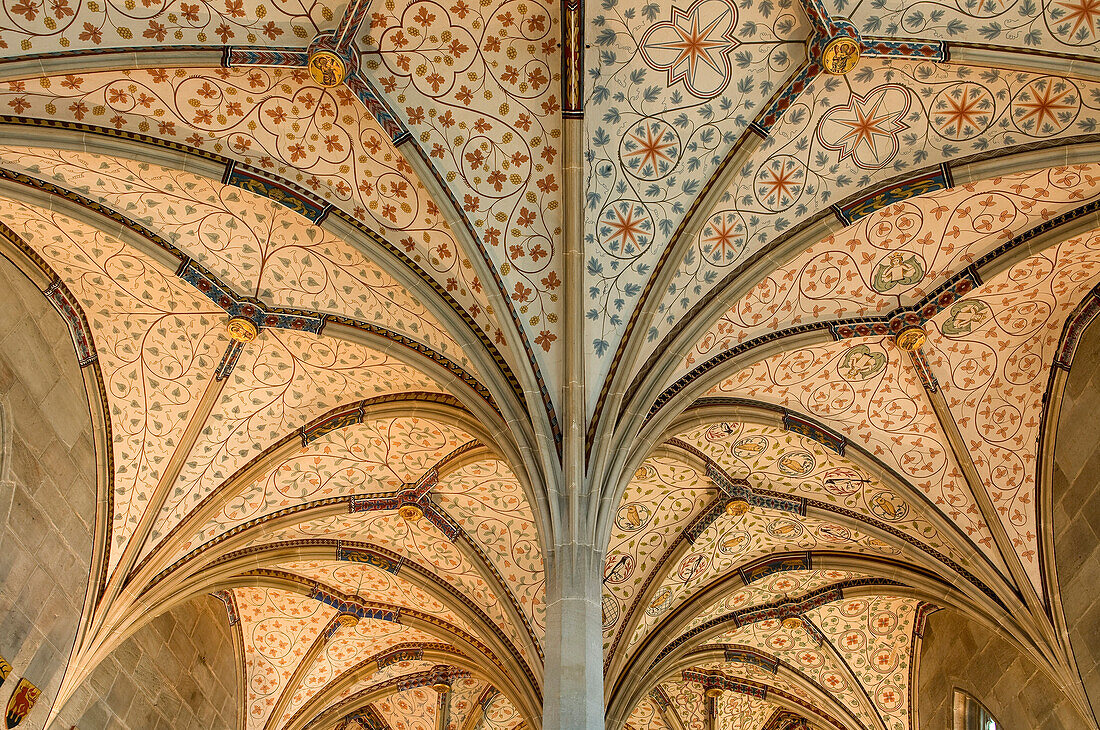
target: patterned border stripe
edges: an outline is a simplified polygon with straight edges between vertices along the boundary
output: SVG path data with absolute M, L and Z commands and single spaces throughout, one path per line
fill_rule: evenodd
M 78 364 L 82 368 L 92 363 L 97 357 L 90 328 L 82 312 L 69 291 L 60 280 L 54 280 L 43 293 L 65 321 L 68 328 L 78 355 Z
M 717 688 L 742 694 L 763 700 L 767 697 L 768 688 L 764 685 L 744 680 L 734 680 L 718 670 L 703 670 L 695 668 L 689 668 L 682 670 L 682 681 L 699 683 L 706 689 Z
M 492 356 L 493 360 L 504 374 L 514 394 L 522 402 L 524 398 L 523 390 L 510 366 L 496 346 L 466 309 L 460 305 L 441 283 L 431 276 L 401 249 L 390 242 L 380 234 L 341 209 L 333 209 L 333 214 L 393 255 L 411 270 L 458 314 Z M 64 122 L 0 114 L 0 124 L 58 129 L 127 140 L 157 148 L 166 149 L 214 161 L 226 166 L 235 165 L 235 162 L 215 153 L 180 143 L 116 129 L 74 122 Z M 55 194 L 104 215 L 138 233 L 177 258 L 184 259 L 184 254 L 167 241 L 122 215 L 71 191 L 29 176 L 0 169 L 0 177 Z M 332 321 L 364 330 L 364 323 L 333 316 Z M 496 409 L 495 403 L 486 389 L 478 383 L 475 389 Z M 448 365 L 468 383 L 476 383 L 470 375 L 452 365 Z M 432 352 L 410 340 L 400 342 L 416 349 Z M 552 425 L 557 428 L 553 409 L 549 406 Z M 41 268 L 41 259 L 31 252 L 32 257 Z M 32 250 L 21 243 L 17 243 L 25 253 Z M 10 233 L 0 226 L 0 233 L 10 238 Z M 544 401 L 550 397 L 542 385 Z M 385 337 L 387 332 L 379 328 L 374 328 Z M 558 428 L 559 448 L 560 452 L 560 428 Z M 528 355 L 534 357 L 528 345 Z M 542 374 L 537 374 L 540 384 Z M 433 355 L 438 360 L 443 356 Z
M 230 68 L 242 66 L 281 67 L 305 67 L 308 63 L 308 55 L 304 50 L 293 48 L 241 48 L 226 46 L 223 55 L 223 66 Z
M 236 341 L 230 343 L 225 352 L 215 371 L 215 380 L 219 382 L 228 378 L 231 374 L 236 364 L 243 349 L 243 343 Z
M 224 183 L 267 198 L 301 215 L 316 224 L 320 224 L 330 211 L 332 206 L 312 199 L 306 193 L 287 184 L 273 181 L 243 168 L 232 161 L 227 167 L 223 180 Z
M 917 607 L 914 623 L 914 633 L 917 638 L 923 638 L 927 620 L 930 615 L 938 611 L 943 608 L 931 603 L 923 602 Z
M 1065 323 L 1059 346 L 1053 361 L 1053 365 L 1067 371 L 1069 370 L 1077 347 L 1084 332 L 1089 325 L 1100 313 L 1100 286 L 1092 290 L 1079 304 L 1073 313 Z
M 949 58 L 949 50 L 946 43 L 939 41 L 913 40 L 905 40 L 885 38 L 868 38 L 863 39 L 861 55 L 867 57 L 899 57 L 917 60 L 929 60 L 939 62 L 946 62 Z
M 649 695 L 652 700 L 661 711 L 667 710 L 671 706 L 671 702 L 665 690 L 659 684 L 650 691 Z
M 231 590 L 221 590 L 210 594 L 219 600 L 225 605 L 230 626 L 239 623 L 240 619 L 234 596 Z
M 400 611 L 369 607 L 360 603 L 346 600 L 330 592 L 319 586 L 315 586 L 309 595 L 310 598 L 324 604 L 334 608 L 341 613 L 353 615 L 361 619 L 375 619 L 400 624 Z
M 404 661 L 414 661 L 421 660 L 424 655 L 424 649 L 421 645 L 417 647 L 407 648 L 396 647 L 384 653 L 375 659 L 378 669 L 380 670 L 392 664 Z
M 749 647 L 739 646 L 729 646 L 724 651 L 724 661 L 728 663 L 742 663 L 756 666 L 772 674 L 776 674 L 780 662 L 778 658 L 761 652 Z
M 783 418 L 783 426 L 787 431 L 798 434 L 820 443 L 840 456 L 843 456 L 846 443 L 845 437 L 809 420 L 789 412 L 785 412 Z
M 786 556 L 778 558 L 770 558 L 766 557 L 747 566 L 740 567 L 737 569 L 745 586 L 779 572 L 808 570 L 812 569 L 812 555 L 807 552 L 793 556 Z
M 870 336 L 895 335 L 908 326 L 921 326 L 983 283 L 976 266 L 972 265 L 961 271 L 921 299 L 918 303 L 910 307 L 900 308 L 888 314 L 878 317 L 859 320 L 840 320 L 829 325 L 830 332 L 836 340 Z
M 344 547 L 343 545 L 338 545 L 336 555 L 337 561 L 342 561 L 366 564 L 380 569 L 397 576 L 407 559 L 403 556 L 396 560 L 371 550 Z
M 807 720 L 788 710 L 779 707 L 770 717 L 761 730 L 812 730 Z
M 348 88 L 360 101 L 368 112 L 390 137 L 394 145 L 398 146 L 411 138 L 411 133 L 394 113 L 367 79 L 356 73 L 345 80 L 345 84 Z
M 922 349 L 918 349 L 909 353 L 913 362 L 917 374 L 920 379 L 923 386 L 928 392 L 932 393 L 936 392 L 939 386 L 938 381 L 933 372 Z
M 939 168 L 903 181 L 891 183 L 843 205 L 834 205 L 832 209 L 841 223 L 847 226 L 876 211 L 902 201 L 952 187 L 949 170 L 945 164 L 941 164 Z
M 185 258 L 181 263 L 176 273 L 179 278 L 189 283 L 228 314 L 230 318 L 241 317 L 250 321 L 259 329 L 265 327 L 321 334 L 326 320 L 325 315 L 283 312 L 269 308 L 257 300 L 239 296 L 214 276 L 205 270 L 190 258 Z
M 713 618 L 679 636 L 663 648 L 648 666 L 649 670 L 678 647 L 691 640 L 709 629 L 725 624 L 732 628 L 737 628 L 750 622 L 748 617 L 759 614 L 766 618 L 765 613 L 770 609 L 777 609 L 781 603 L 788 605 L 802 605 L 811 601 L 814 597 L 824 593 L 832 596 L 834 591 L 840 591 L 841 596 L 844 588 L 868 586 L 898 587 L 904 585 L 897 581 L 881 578 L 859 578 L 846 580 L 832 586 L 818 589 L 796 599 L 778 602 L 759 607 L 739 610 Z

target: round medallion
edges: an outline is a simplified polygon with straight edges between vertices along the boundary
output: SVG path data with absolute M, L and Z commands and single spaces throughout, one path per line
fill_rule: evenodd
M 916 351 L 923 345 L 927 338 L 925 331 L 919 326 L 914 325 L 903 329 L 897 334 L 895 340 L 897 345 L 901 348 L 908 351 Z
M 851 71 L 857 63 L 860 57 L 860 46 L 856 41 L 847 36 L 839 36 L 831 40 L 826 46 L 822 53 L 822 64 L 826 72 L 837 75 L 844 75 Z
M 423 510 L 418 506 L 411 504 L 404 504 L 399 507 L 397 511 L 399 516 L 406 521 L 413 522 L 423 518 Z
M 241 343 L 248 343 L 254 340 L 258 335 L 258 327 L 251 321 L 242 317 L 232 317 L 227 324 L 227 330 L 230 337 L 234 340 Z
M 432 689 L 441 694 L 448 692 L 451 688 L 450 683 L 442 679 L 436 679 L 432 685 Z
M 734 517 L 738 517 L 747 513 L 751 508 L 750 504 L 747 501 L 735 499 L 727 503 L 725 509 L 727 516 Z
M 706 697 L 711 698 L 719 698 L 723 693 L 722 688 L 716 687 L 710 687 L 705 690 Z
M 338 617 L 337 622 L 340 626 L 349 628 L 357 625 L 359 621 L 359 617 L 353 614 L 343 614 Z
M 308 64 L 310 74 L 315 83 L 325 88 L 330 88 L 340 85 L 345 80 L 347 73 L 346 65 L 339 55 L 332 51 L 323 49 L 317 49 L 310 54 Z
M 794 630 L 802 627 L 802 621 L 799 617 L 791 616 L 782 620 L 782 627 L 787 630 Z

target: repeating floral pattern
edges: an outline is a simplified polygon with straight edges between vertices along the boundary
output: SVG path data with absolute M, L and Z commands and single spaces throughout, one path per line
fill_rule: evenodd
M 405 643 L 438 641 L 439 639 L 405 626 L 376 620 L 362 619 L 353 627 L 340 627 L 328 640 L 291 695 L 282 719 L 289 719 L 324 688 L 361 662 L 391 647 Z M 377 683 L 377 675 L 370 677 Z
M 684 7 L 667 1 L 638 6 L 605 0 L 587 18 L 590 45 L 585 61 L 590 77 L 586 90 L 587 141 L 585 219 L 587 344 L 594 356 L 589 360 L 590 408 L 638 298 L 664 248 L 708 178 L 763 105 L 804 59 L 808 23 L 800 6 L 789 0 L 733 3 L 726 0 L 700 0 Z M 743 221 L 732 219 L 722 243 L 709 253 L 720 265 L 735 259 L 747 243 Z
M 790 627 L 785 626 L 778 619 L 767 619 L 736 628 L 713 639 L 707 644 L 735 644 L 749 647 L 775 657 L 823 689 L 850 712 L 866 727 L 877 725 L 875 710 L 867 700 L 850 669 L 844 665 L 832 644 L 823 645 L 802 625 Z
M 487 687 L 486 683 L 475 677 L 464 677 L 453 682 L 449 699 L 450 707 L 450 720 L 446 730 L 461 730 L 466 724 L 467 720 L 477 705 L 478 700 Z
M 480 239 L 504 283 L 505 294 L 527 334 L 548 382 L 556 383 L 558 366 L 561 270 L 561 112 L 559 4 L 555 2 L 511 0 L 472 3 L 461 0 L 403 0 L 373 7 L 368 31 L 360 39 L 366 69 L 414 135 L 444 180 Z
M 396 693 L 371 704 L 386 721 L 390 727 L 396 730 L 436 730 L 437 693 L 429 687 L 418 687 Z
M 246 346 L 174 486 L 151 539 L 162 537 L 165 530 L 180 522 L 202 499 L 255 455 L 285 435 L 338 406 L 374 396 L 411 391 L 440 392 L 439 386 L 421 373 L 389 356 L 352 343 L 286 330 L 264 330 L 257 340 Z
M 624 727 L 629 727 L 638 730 L 667 730 L 668 726 L 652 699 L 647 695 L 632 711 Z
M 241 295 L 255 297 L 272 306 L 294 308 L 347 317 L 376 324 L 426 344 L 469 370 L 471 366 L 460 347 L 415 297 L 370 261 L 359 249 L 269 199 L 198 176 L 150 164 L 90 154 L 43 149 L 0 147 L 0 164 L 86 194 L 94 193 L 97 200 L 161 235 Z
M 315 560 L 279 564 L 277 568 L 336 589 L 345 594 L 404 608 L 430 613 L 474 636 L 481 636 L 478 632 L 440 601 L 400 576 L 364 563 L 327 560 Z M 422 633 L 412 640 L 427 642 L 446 641 L 445 637 L 432 637 Z
M 0 7 L 0 55 L 11 57 L 27 52 L 40 53 L 62 49 L 70 51 L 112 49 L 153 48 L 167 44 L 220 46 L 226 44 L 285 47 L 305 45 L 318 32 L 332 29 L 344 9 L 344 4 L 295 0 L 262 1 L 252 0 L 179 0 L 145 0 L 141 3 L 97 0 L 6 0 Z
M 265 588 L 238 588 L 233 591 L 239 614 L 244 647 L 246 693 L 246 730 L 261 730 L 265 725 L 278 699 L 306 652 L 337 612 L 327 605 L 288 591 Z
M 712 395 L 747 397 L 799 411 L 838 431 L 903 476 L 926 495 L 932 503 L 958 525 L 989 558 L 996 561 L 996 548 L 933 412 L 918 376 L 901 360 L 908 355 L 894 346 L 890 337 L 873 337 L 845 340 L 778 355 L 744 369 L 713 388 Z
M 245 68 L 241 69 L 164 69 L 76 74 L 10 82 L 0 94 L 0 108 L 25 116 L 87 123 L 147 135 L 217 153 L 294 182 L 384 234 L 461 303 L 499 347 L 504 343 L 482 285 L 445 223 L 440 212 L 389 137 L 346 88 L 324 89 L 313 85 L 306 70 Z
M 489 730 L 515 730 L 522 722 L 522 718 L 512 703 L 502 694 L 498 694 L 486 710 L 483 721 L 485 727 Z
M 804 571 L 785 571 L 739 589 L 721 599 L 702 611 L 686 626 L 685 631 L 689 631 L 717 617 L 787 598 L 794 599 L 799 598 L 819 589 L 834 585 L 843 581 L 861 576 L 853 572 L 834 570 L 806 570 Z
M 444 390 L 418 369 L 355 343 L 271 329 L 247 346 L 188 454 L 175 452 L 226 346 L 225 315 L 152 259 L 101 230 L 43 208 L 3 200 L 0 218 L 60 275 L 90 323 L 112 428 L 113 486 L 108 565 L 113 569 L 143 516 L 156 518 L 140 557 L 162 543 L 172 563 L 249 523 L 263 527 L 229 538 L 235 548 L 317 538 L 376 545 L 430 572 L 488 616 L 531 667 L 546 625 L 543 543 L 520 479 L 495 458 L 462 464 L 433 487 L 431 498 L 465 533 L 453 543 L 427 519 L 407 521 L 391 511 L 316 516 L 310 502 L 398 491 L 473 438 L 461 429 L 414 413 L 376 418 L 325 434 L 229 491 L 226 481 L 266 448 L 332 408 L 377 395 Z M 451 294 L 516 367 L 527 357 L 504 347 L 503 316 L 521 327 L 553 400 L 561 386 L 563 189 L 561 8 L 550 0 L 392 0 L 372 7 L 355 40 L 360 69 L 408 127 L 471 227 L 481 250 L 463 250 L 440 209 L 390 138 L 347 88 L 321 89 L 300 69 L 157 69 L 62 74 L 3 83 L 0 106 L 8 115 L 92 124 L 211 152 L 291 181 L 381 234 Z M 719 165 L 769 99 L 805 61 L 809 21 L 795 0 L 662 0 L 641 4 L 602 0 L 586 8 L 583 234 L 588 400 L 590 414 L 647 283 Z M 981 152 L 1096 133 L 1100 88 L 1082 78 L 866 57 L 846 78 L 820 74 L 801 92 L 733 179 L 680 260 L 668 260 L 671 286 L 652 293 L 656 316 L 635 334 L 643 360 L 731 273 L 797 224 L 890 178 Z M 146 225 L 244 294 L 277 305 L 352 317 L 404 334 L 470 369 L 464 334 L 448 333 L 418 298 L 379 267 L 373 241 L 345 241 L 263 197 L 177 169 L 84 153 L 0 146 L 0 165 L 81 193 Z M 808 249 L 736 301 L 681 360 L 674 379 L 745 340 L 786 327 L 888 312 L 916 301 L 1002 242 L 1100 195 L 1095 165 L 1017 173 L 888 206 Z M 1035 585 L 1041 587 L 1035 507 L 1036 444 L 1046 377 L 1066 316 L 1098 279 L 1100 236 L 1089 234 L 1029 257 L 932 319 L 925 353 L 985 486 Z M 629 652 L 700 588 L 754 560 L 783 551 L 826 549 L 894 558 L 900 551 L 863 531 L 758 507 L 739 517 L 723 513 L 688 543 L 683 530 L 722 497 L 708 478 L 663 450 L 638 467 L 614 516 L 603 584 L 604 651 Z M 863 338 L 776 355 L 730 376 L 709 394 L 749 398 L 807 414 L 844 435 L 908 480 L 999 568 L 995 548 L 914 372 L 888 338 Z M 170 46 L 305 49 L 312 38 L 335 27 L 346 7 L 292 0 L 0 0 L 0 57 Z M 810 611 L 798 626 L 765 619 L 710 640 L 757 647 L 834 696 L 866 726 L 908 729 L 915 601 L 891 595 L 840 600 Z M 363 660 L 397 644 L 441 640 L 401 624 L 366 619 L 322 637 L 336 610 L 283 589 L 235 588 L 245 652 L 247 728 L 278 726 Z M 773 428 L 717 422 L 684 430 L 677 437 L 753 487 L 810 498 L 891 527 L 958 562 L 968 562 L 924 516 L 923 507 L 809 439 Z M 969 3 L 830 0 L 829 9 L 868 35 L 981 42 L 1080 53 L 1096 51 L 1100 12 L 1093 0 Z M 369 564 L 299 559 L 276 567 L 344 593 L 428 613 L 477 637 L 452 600 Z M 689 629 L 728 613 L 807 593 L 863 574 L 829 569 L 777 573 L 726 593 L 690 618 Z M 436 692 L 420 686 L 374 702 L 394 730 L 435 730 Z M 760 727 L 775 705 L 728 691 L 719 700 L 719 726 Z M 701 689 L 671 679 L 663 684 L 686 728 L 707 727 Z M 704 664 L 809 699 L 807 685 L 742 662 Z M 458 730 L 488 685 L 474 678 L 458 680 L 448 701 Z M 403 660 L 356 681 L 328 700 L 330 706 L 369 686 L 432 666 Z M 522 718 L 500 694 L 486 708 L 484 727 L 515 730 Z M 666 726 L 648 697 L 630 715 L 632 728 Z M 470 260 L 486 255 L 496 280 L 480 281 Z M 187 458 L 173 484 L 161 484 L 172 455 Z M 263 525 L 281 510 L 305 507 L 300 520 Z M 150 513 L 151 496 L 166 485 L 169 501 Z M 513 597 L 536 640 L 509 610 Z M 299 666 L 310 646 L 320 647 L 310 667 Z M 498 285 L 508 306 L 489 303 Z
M 902 306 L 911 306 L 951 276 L 997 246 L 1030 229 L 1100 195 L 1100 166 L 1081 165 L 1014 174 L 952 188 L 894 204 L 875 212 L 807 249 L 789 264 L 770 273 L 728 309 L 686 355 L 674 379 L 725 350 L 766 333 L 816 322 L 883 315 Z
M 405 660 L 391 664 L 352 683 L 343 689 L 335 693 L 321 711 L 322 712 L 344 700 L 364 690 L 400 676 L 430 670 L 434 665 L 432 661 L 418 660 Z M 360 730 L 353 725 L 351 730 Z
M 977 470 L 1036 590 L 1042 591 L 1038 546 L 1036 492 L 1038 437 L 1048 376 L 1066 318 L 1100 278 L 1100 237 L 1094 232 L 1069 240 L 1020 262 L 938 315 L 931 324 L 929 346 L 932 366 Z
M 1090 81 L 935 63 L 867 58 L 847 77 L 819 75 L 795 101 L 730 186 L 677 267 L 672 283 L 662 297 L 659 312 L 646 336 L 654 346 L 699 301 L 712 295 L 713 288 L 730 272 L 783 233 L 832 204 L 893 177 L 978 152 L 1095 131 L 1100 120 L 1100 106 Z M 714 252 L 734 239 L 738 241 L 735 255 L 716 258 Z M 882 249 L 881 237 L 870 231 L 869 239 Z M 957 223 L 961 231 L 972 225 L 964 218 Z M 906 290 L 896 287 L 884 293 L 894 296 Z
M 705 670 L 716 670 L 732 678 L 747 680 L 783 691 L 805 702 L 813 704 L 813 700 L 805 688 L 796 682 L 779 673 L 773 673 L 755 664 L 735 661 L 720 661 L 705 662 L 693 666 Z M 746 699 L 753 699 L 733 692 L 725 692 L 721 699 L 722 703 L 718 709 L 729 714 L 740 713 L 741 727 L 763 727 L 765 718 L 752 723 L 753 713 L 762 707 L 758 700 L 750 705 L 729 706 L 735 698 L 742 697 Z M 772 708 L 768 708 L 768 716 Z M 733 727 L 739 727 L 734 722 Z
M 888 596 L 876 596 L 869 598 L 848 599 L 828 604 L 812 611 L 803 620 L 810 620 L 835 647 L 871 699 L 879 715 L 890 730 L 906 730 L 910 729 L 909 688 L 913 628 L 917 602 L 913 599 Z

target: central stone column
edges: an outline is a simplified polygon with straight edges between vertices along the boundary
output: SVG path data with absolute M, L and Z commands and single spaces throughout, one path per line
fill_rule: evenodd
M 604 730 L 603 664 L 602 643 L 602 553 L 591 546 L 571 543 L 556 547 L 547 566 L 547 622 L 543 730 Z

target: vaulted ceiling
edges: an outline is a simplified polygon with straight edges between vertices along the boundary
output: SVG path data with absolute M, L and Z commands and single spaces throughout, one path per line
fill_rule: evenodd
M 111 651 L 153 617 L 203 593 L 224 601 L 240 654 L 241 730 L 540 728 L 546 671 L 548 562 L 576 524 L 603 550 L 603 670 L 609 728 L 915 729 L 913 686 L 925 616 L 948 605 L 1001 627 L 1083 703 L 1058 617 L 1047 508 L 1048 424 L 1080 333 L 1099 307 L 1100 210 L 1100 10 L 1078 0 L 973 4 L 772 0 L 671 2 L 496 0 L 276 3 L 254 0 L 3 0 L 0 16 L 0 249 L 35 281 L 69 322 L 100 436 L 99 540 L 81 634 L 59 700 L 63 702 Z M 584 495 L 568 480 L 570 458 L 583 460 Z

